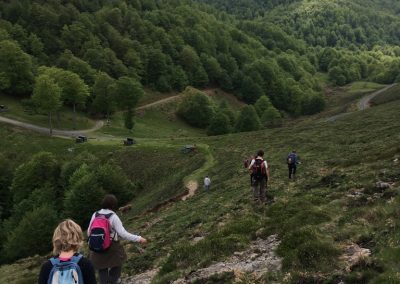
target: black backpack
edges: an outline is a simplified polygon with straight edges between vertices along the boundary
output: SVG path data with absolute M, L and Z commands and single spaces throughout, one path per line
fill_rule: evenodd
M 265 164 L 263 159 L 255 159 L 255 161 L 252 167 L 252 172 L 253 170 L 252 176 L 253 176 L 255 180 L 261 180 L 266 177 L 266 169 Z

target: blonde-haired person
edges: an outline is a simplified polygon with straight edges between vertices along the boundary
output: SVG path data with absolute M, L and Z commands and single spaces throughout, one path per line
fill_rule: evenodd
M 67 219 L 60 223 L 57 227 L 54 232 L 52 241 L 53 245 L 53 253 L 55 257 L 49 260 L 42 265 L 38 281 L 38 284 L 45 284 L 49 283 L 49 278 L 54 265 L 51 260 L 56 260 L 62 263 L 68 262 L 75 257 L 81 258 L 77 263 L 81 271 L 83 282 L 85 284 L 96 284 L 95 272 L 93 266 L 89 260 L 78 253 L 79 250 L 83 242 L 83 236 L 81 227 L 76 223 L 70 219 Z

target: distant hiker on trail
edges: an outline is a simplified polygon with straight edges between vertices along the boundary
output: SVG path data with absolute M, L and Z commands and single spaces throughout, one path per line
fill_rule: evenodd
M 254 201 L 260 201 L 261 203 L 265 203 L 266 195 L 266 191 L 267 183 L 270 178 L 268 163 L 263 158 L 264 154 L 264 150 L 259 150 L 255 158 L 251 162 L 248 168 L 250 170 L 251 174 L 252 186 Z
M 298 163 L 299 165 L 299 158 L 296 152 L 296 150 L 292 150 L 288 155 L 287 157 L 287 161 L 289 174 L 289 179 L 291 179 L 293 177 L 294 180 L 295 178 L 297 166 Z
M 204 179 L 204 189 L 207 191 L 211 190 L 210 189 L 211 181 L 209 177 L 207 175 Z
M 56 255 L 42 265 L 38 281 L 38 284 L 57 283 L 73 283 L 96 284 L 95 271 L 91 262 L 80 254 L 78 252 L 83 242 L 83 234 L 80 226 L 70 219 L 67 219 L 58 225 L 54 232 L 52 241 L 53 245 L 53 254 Z
M 118 202 L 116 197 L 110 193 L 104 197 L 101 205 L 102 209 L 94 213 L 93 214 L 89 225 L 88 234 L 88 242 L 90 251 L 90 260 L 92 261 L 95 268 L 99 273 L 100 284 L 113 284 L 120 283 L 120 280 L 122 264 L 127 260 L 127 256 L 122 245 L 119 242 L 120 238 L 144 244 L 148 241 L 140 236 L 131 234 L 125 230 L 120 219 L 115 212 L 117 209 Z

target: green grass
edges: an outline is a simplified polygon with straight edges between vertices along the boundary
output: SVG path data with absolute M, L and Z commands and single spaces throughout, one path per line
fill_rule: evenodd
M 135 124 L 132 132 L 124 128 L 123 113 L 119 112 L 113 115 L 111 121 L 111 125 L 103 127 L 99 132 L 103 134 L 116 136 L 129 137 L 131 136 L 139 138 L 175 138 L 205 136 L 205 130 L 193 127 L 190 126 L 181 119 L 175 115 L 176 102 L 171 102 L 161 106 L 154 107 L 145 111 L 143 115 L 139 115 L 135 116 Z
M 374 106 L 383 104 L 391 102 L 398 100 L 400 100 L 400 85 L 397 85 L 393 87 L 375 97 L 371 100 L 371 104 Z
M 348 93 L 352 94 L 361 93 L 366 93 L 375 91 L 385 86 L 377 83 L 364 81 L 358 81 L 350 84 L 346 87 L 348 91 Z
M 8 107 L 8 111 L 0 113 L 2 116 L 20 121 L 29 123 L 45 127 L 49 127 L 48 116 L 43 114 L 37 113 L 28 109 L 21 104 L 21 100 L 19 99 L 4 95 L 5 94 L 0 94 L 0 103 Z M 72 108 L 63 107 L 60 112 L 59 116 L 60 120 L 58 121 L 56 116 L 53 117 L 53 127 L 57 129 L 68 130 L 73 130 L 73 113 Z M 81 112 L 77 112 L 76 117 L 76 129 L 89 129 L 95 125 L 95 121 L 88 118 Z
M 171 139 L 140 139 L 138 145 L 130 148 L 115 145 L 114 140 L 103 143 L 89 143 L 83 146 L 85 150 L 93 151 L 104 159 L 112 159 L 121 165 L 131 178 L 142 183 L 143 190 L 133 200 L 134 210 L 123 216 L 124 224 L 129 230 L 142 235 L 150 240 L 143 254 L 138 254 L 135 246 L 127 246 L 129 258 L 123 270 L 128 274 L 135 274 L 153 267 L 161 267 L 156 283 L 167 283 L 192 271 L 228 257 L 235 251 L 245 249 L 260 228 L 264 237 L 277 233 L 282 242 L 278 249 L 279 254 L 283 257 L 284 271 L 292 274 L 291 283 L 337 283 L 339 279 L 349 283 L 395 283 L 399 281 L 400 268 L 398 264 L 400 227 L 400 198 L 399 194 L 400 166 L 392 161 L 400 156 L 400 123 L 398 119 L 399 100 L 360 112 L 353 113 L 334 123 L 323 123 L 312 121 L 303 121 L 284 128 L 248 133 L 231 134 L 226 136 Z M 271 179 L 267 195 L 274 201 L 265 207 L 252 204 L 248 173 L 242 166 L 242 160 L 248 157 L 259 149 L 264 149 L 271 169 Z M 143 215 L 141 213 L 159 201 L 183 191 L 182 182 L 186 177 L 199 179 L 206 173 L 212 178 L 212 190 L 206 193 L 200 188 L 195 196 L 187 200 L 170 204 L 159 211 Z M 346 272 L 339 256 L 344 252 L 344 247 L 352 242 L 372 250 L 372 258 Z M 295 147 L 301 158 L 296 181 L 288 181 L 287 176 L 286 154 Z M 35 137 L 33 141 L 40 141 L 63 152 L 69 141 Z M 200 152 L 195 155 L 182 155 L 179 150 L 183 144 L 195 144 L 200 146 Z M 396 183 L 393 189 L 383 191 L 375 190 L 374 183 L 379 180 Z M 30 136 L 7 129 L 5 135 L 22 142 Z M 283 283 L 284 273 L 275 275 L 265 275 L 278 283 Z M 24 145 L 10 142 L 3 145 L 15 151 Z M 205 237 L 201 242 L 193 243 L 194 238 Z M 344 94 L 342 99 L 346 100 L 354 95 Z M 362 196 L 353 195 L 362 190 Z

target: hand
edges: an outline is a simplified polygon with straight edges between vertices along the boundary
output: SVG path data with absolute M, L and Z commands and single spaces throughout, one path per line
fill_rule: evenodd
M 141 240 L 140 238 L 139 243 L 143 244 L 147 244 L 147 240 L 145 238 L 141 237 Z

